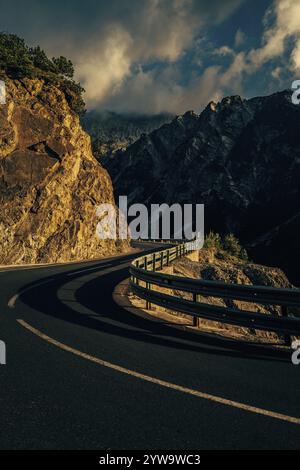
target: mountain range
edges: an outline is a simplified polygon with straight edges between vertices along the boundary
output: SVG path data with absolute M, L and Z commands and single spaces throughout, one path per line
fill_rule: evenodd
M 91 134 L 93 145 L 93 150 L 94 154 L 104 165 L 114 156 L 115 152 L 124 150 L 133 143 L 144 133 L 149 133 L 163 124 L 171 121 L 174 116 L 168 113 L 164 113 L 153 115 L 146 115 L 130 113 L 119 113 L 111 111 L 99 111 L 93 110 L 86 113 L 82 118 L 82 124 L 87 133 Z
M 271 95 L 247 100 L 237 96 L 226 97 L 219 103 L 212 102 L 199 114 L 189 111 L 148 134 L 144 134 L 123 152 L 118 152 L 107 163 L 107 168 L 112 178 L 115 195 L 128 195 L 129 202 L 152 203 L 204 203 L 206 231 L 212 230 L 222 233 L 232 232 L 242 240 L 256 261 L 282 267 L 289 275 L 293 281 L 299 283 L 298 264 L 300 260 L 297 236 L 300 226 L 300 143 L 299 138 L 300 107 L 292 104 L 290 91 L 283 91 Z

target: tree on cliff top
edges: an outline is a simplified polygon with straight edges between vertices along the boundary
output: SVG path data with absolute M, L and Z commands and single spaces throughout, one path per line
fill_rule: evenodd
M 49 59 L 44 51 L 38 46 L 32 48 L 27 46 L 24 40 L 13 34 L 0 32 L 0 71 L 5 72 L 10 78 L 41 78 L 60 87 L 63 91 L 70 106 L 76 113 L 81 114 L 85 112 L 85 104 L 82 95 L 84 91 L 81 85 L 74 80 L 74 67 L 71 61 L 62 56 L 55 58 Z

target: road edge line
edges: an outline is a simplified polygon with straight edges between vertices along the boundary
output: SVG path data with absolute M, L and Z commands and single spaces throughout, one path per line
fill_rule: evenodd
M 170 389 L 193 396 L 211 401 L 220 404 L 228 406 L 252 413 L 257 414 L 287 422 L 300 425 L 300 418 L 295 417 L 257 407 L 221 397 L 185 387 L 154 377 L 137 372 L 93 356 L 71 347 L 63 343 L 48 336 L 21 319 L 17 319 L 18 324 L 45 341 L 63 350 L 71 353 L 77 356 L 105 367 L 136 378 Z

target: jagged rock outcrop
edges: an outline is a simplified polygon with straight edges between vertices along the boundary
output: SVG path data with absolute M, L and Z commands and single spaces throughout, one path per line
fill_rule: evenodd
M 291 103 L 291 92 L 285 91 L 268 96 L 245 100 L 238 96 L 225 98 L 219 103 L 210 103 L 200 115 L 189 112 L 177 118 L 148 135 L 144 135 L 121 155 L 114 158 L 108 166 L 117 195 L 128 195 L 130 201 L 145 203 L 205 203 L 205 229 L 223 233 L 234 232 L 250 250 L 251 255 L 261 262 L 282 267 L 296 284 L 300 283 L 298 264 L 300 260 L 300 248 L 295 234 L 299 231 L 300 197 L 300 142 L 298 135 L 300 116 L 300 107 Z
M 12 79 L 5 77 L 7 104 L 0 107 L 0 264 L 7 264 L 49 262 L 61 262 L 99 257 L 128 248 L 127 242 L 105 240 L 101 242 L 96 236 L 96 227 L 98 220 L 96 214 L 96 206 L 101 203 L 114 203 L 113 191 L 110 177 L 93 156 L 91 149 L 90 138 L 81 128 L 78 116 L 70 108 L 63 92 L 60 88 L 41 79 Z

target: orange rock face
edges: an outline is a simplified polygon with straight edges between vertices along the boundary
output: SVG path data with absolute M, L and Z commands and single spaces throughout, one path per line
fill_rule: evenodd
M 78 116 L 70 109 L 64 94 L 60 89 L 41 80 L 16 80 L 6 79 L 7 104 L 0 106 L 0 264 L 9 264 L 70 261 L 99 257 L 128 249 L 128 242 L 116 240 L 99 240 L 96 236 L 96 226 L 98 222 L 95 208 L 102 203 L 114 203 L 113 191 L 110 177 L 94 157 L 91 150 L 90 138 L 81 128 Z

